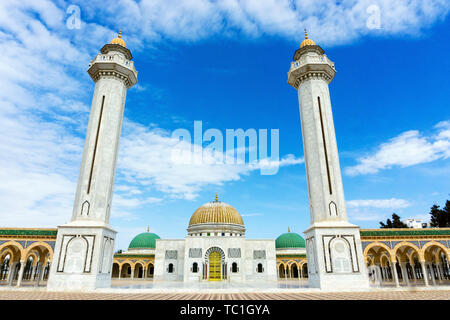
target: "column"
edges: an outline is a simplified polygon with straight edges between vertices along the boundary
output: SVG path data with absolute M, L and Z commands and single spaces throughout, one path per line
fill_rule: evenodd
M 413 282 L 415 284 L 417 281 L 416 271 L 416 267 L 415 263 L 410 263 L 411 267 L 412 265 L 412 272 L 413 270 L 412 274 Z
M 424 282 L 425 286 L 429 286 L 428 277 L 428 275 L 426 263 L 425 261 L 420 261 L 421 269 L 422 267 L 422 272 L 424 280 Z
M 395 285 L 397 287 L 401 286 L 399 284 L 398 273 L 397 275 L 396 261 L 391 261 L 391 271 L 393 275 L 394 279 Z
M 18 262 L 12 262 L 11 264 L 10 262 L 10 267 L 7 280 L 8 285 L 11 286 L 14 280 L 15 274 L 17 263 Z
M 131 279 L 134 279 L 134 268 L 131 268 L 130 266 L 131 272 Z
M 123 267 L 119 265 L 119 274 L 118 279 L 121 279 L 122 268 Z
M 442 265 L 442 263 L 438 263 L 437 266 L 438 268 L 440 281 L 438 282 L 443 283 L 444 279 L 443 263 Z
M 439 283 L 442 283 L 442 278 L 443 280 L 442 274 L 441 265 L 440 263 L 436 263 L 437 279 Z
M 37 279 L 35 285 L 35 286 L 39 286 L 40 282 L 40 280 L 41 282 L 44 274 L 44 266 L 39 265 L 38 268 L 37 275 Z
M 16 286 L 19 287 L 21 284 L 22 280 L 25 267 L 26 261 L 20 261 L 20 268 L 18 277 L 18 281 Z
M 38 267 L 38 265 L 37 264 L 33 266 L 32 274 L 31 275 L 31 279 L 30 279 L 33 283 Z
M 382 284 L 382 268 L 381 268 L 379 263 L 374 265 L 376 266 L 375 267 L 374 270 L 375 268 L 374 272 L 375 270 L 376 281 L 377 281 L 379 286 L 383 285 Z
M 435 276 L 434 275 L 434 271 L 431 263 L 428 263 L 428 267 L 430 274 L 432 280 L 433 286 L 436 286 Z
M 402 273 L 403 281 L 404 282 L 405 282 L 408 287 L 410 285 L 409 280 L 407 269 L 407 263 L 402 263 L 400 264 Z
M 142 280 L 145 280 L 146 278 L 146 268 L 143 267 L 142 271 L 143 269 L 142 273 L 143 272 L 142 276 Z
M 303 277 L 303 264 L 300 268 L 300 273 L 302 279 Z

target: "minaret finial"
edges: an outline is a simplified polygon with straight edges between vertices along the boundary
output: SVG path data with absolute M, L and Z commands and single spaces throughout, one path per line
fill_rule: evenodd
M 149 225 L 147 228 L 147 232 L 150 232 Z
M 288 232 L 290 232 L 290 227 L 288 225 Z
M 118 38 L 121 38 L 122 36 L 122 31 L 120 30 L 119 29 Z
M 218 202 L 218 194 L 216 193 L 215 201 Z
M 308 39 L 308 36 L 306 28 L 304 29 L 305 35 L 305 39 Z

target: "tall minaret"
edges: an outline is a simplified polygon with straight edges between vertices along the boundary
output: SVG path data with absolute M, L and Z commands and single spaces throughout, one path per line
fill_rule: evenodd
M 309 279 L 309 286 L 330 290 L 336 290 L 368 287 L 368 279 L 364 262 L 359 231 L 359 227 L 348 223 L 334 126 L 328 85 L 333 79 L 336 73 L 334 63 L 324 54 L 324 50 L 309 39 L 305 29 L 305 39 L 295 53 L 288 75 L 288 83 L 296 89 L 298 93 L 308 193 L 310 208 L 311 226 L 305 231 Z
M 134 66 L 131 53 L 120 34 L 108 44 L 104 45 L 100 52 L 90 64 L 88 71 L 95 85 L 81 166 L 75 198 L 71 222 L 58 228 L 57 237 L 48 284 L 48 290 L 79 290 L 110 287 L 114 241 L 116 232 L 110 228 L 109 223 L 115 173 L 126 95 L 128 89 L 137 83 L 137 72 Z

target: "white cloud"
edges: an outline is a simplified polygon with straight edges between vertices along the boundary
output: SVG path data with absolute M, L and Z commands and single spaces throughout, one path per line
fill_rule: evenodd
M 261 169 L 262 166 L 269 167 L 277 166 L 281 167 L 303 163 L 303 159 L 297 159 L 292 155 L 288 155 L 277 161 L 267 160 L 253 164 L 229 164 L 218 160 L 218 156 L 207 150 L 200 148 L 194 151 L 193 158 L 200 158 L 203 154 L 203 160 L 198 162 L 194 161 L 186 161 L 174 156 L 173 152 L 179 141 L 170 137 L 170 133 L 158 128 L 148 128 L 129 121 L 125 121 L 124 132 L 120 148 L 118 166 L 118 171 L 128 183 L 133 184 L 137 187 L 150 187 L 167 194 L 174 198 L 195 199 L 202 188 L 208 185 L 222 185 L 227 182 L 240 180 L 244 176 Z M 191 153 L 193 145 L 184 142 L 183 150 Z
M 373 207 L 371 208 L 393 208 L 391 209 L 405 208 L 411 206 L 411 203 L 406 200 L 402 199 L 390 198 L 392 199 L 375 199 L 357 200 L 353 200 L 347 201 L 347 207 L 350 208 Z
M 407 131 L 378 146 L 376 151 L 372 154 L 362 157 L 358 159 L 358 164 L 354 166 L 345 168 L 345 173 L 349 175 L 371 174 L 379 172 L 380 170 L 389 169 L 396 166 L 403 167 L 407 167 L 423 163 L 431 162 L 440 159 L 446 159 L 450 157 L 450 121 L 439 122 L 434 128 L 438 131 L 428 137 L 415 130 Z
M 126 29 L 128 34 L 136 43 L 142 40 L 153 42 L 166 39 L 189 41 L 195 41 L 211 37 L 221 36 L 232 37 L 244 35 L 250 37 L 257 37 L 268 34 L 299 41 L 303 38 L 303 29 L 307 28 L 314 40 L 327 46 L 346 43 L 368 34 L 401 34 L 418 35 L 422 28 L 428 28 L 432 23 L 445 17 L 450 9 L 450 3 L 445 0 L 411 1 L 371 0 L 332 1 L 324 0 L 225 0 L 218 1 L 198 0 L 169 1 L 163 0 L 143 0 L 139 2 L 128 0 L 121 0 L 114 6 L 105 6 L 101 1 L 92 1 L 88 4 L 81 2 L 81 9 L 89 11 L 88 15 L 92 16 L 94 9 L 112 25 L 119 25 Z M 366 24 L 373 14 L 366 9 L 374 5 L 380 10 L 380 29 L 369 29 Z

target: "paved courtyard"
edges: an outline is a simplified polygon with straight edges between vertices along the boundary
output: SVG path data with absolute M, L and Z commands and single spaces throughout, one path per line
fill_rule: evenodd
M 61 293 L 41 291 L 11 290 L 0 291 L 0 300 L 450 300 L 450 290 L 403 291 L 356 292 L 324 293 L 314 293 L 310 292 L 300 293 L 200 293 Z

